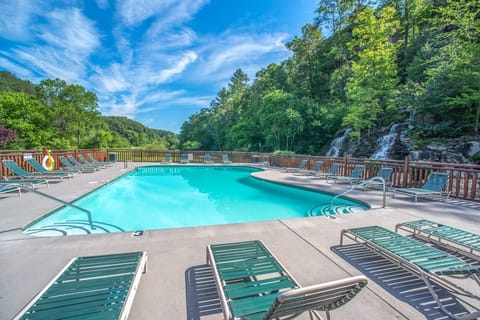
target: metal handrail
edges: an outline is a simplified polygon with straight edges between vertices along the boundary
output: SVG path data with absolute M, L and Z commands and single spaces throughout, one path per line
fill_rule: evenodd
M 64 205 L 72 207 L 76 209 L 84 212 L 87 214 L 88 220 L 89 225 L 92 230 L 95 230 L 95 228 L 92 221 L 92 215 L 90 211 L 70 203 L 55 197 L 39 191 L 32 188 L 27 187 L 21 184 L 11 184 L 25 191 L 32 192 L 40 195 L 50 199 L 61 203 Z
M 364 186 L 370 183 L 375 182 L 380 182 L 382 183 L 383 191 L 383 195 L 382 208 L 385 208 L 386 204 L 386 183 L 385 181 L 382 177 L 379 176 L 371 178 L 368 180 L 364 181 L 361 183 L 354 185 L 350 185 L 352 186 L 348 189 L 332 198 L 330 202 L 330 206 L 332 206 L 334 201 L 339 197 L 343 196 L 359 187 Z
M 382 177 L 378 176 L 377 176 L 356 185 L 350 185 L 352 186 L 348 189 L 339 194 L 335 195 L 331 200 L 329 205 L 330 211 L 332 207 L 334 202 L 337 198 L 338 198 L 343 196 L 359 187 L 364 186 L 370 183 L 375 182 L 381 182 L 383 189 L 383 195 L 382 208 L 386 208 L 386 182 Z M 312 215 L 312 211 L 316 208 L 320 206 L 321 205 L 316 205 L 309 210 L 309 215 Z

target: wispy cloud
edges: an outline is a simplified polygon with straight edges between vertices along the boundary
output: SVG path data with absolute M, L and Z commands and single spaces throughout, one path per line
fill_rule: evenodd
M 36 1 L 24 0 L 20 0 L 16 1 L 0 1 L 0 37 L 11 40 L 20 41 L 27 41 L 31 39 L 32 21 L 35 17 L 37 12 L 48 6 L 48 4 L 44 4 Z

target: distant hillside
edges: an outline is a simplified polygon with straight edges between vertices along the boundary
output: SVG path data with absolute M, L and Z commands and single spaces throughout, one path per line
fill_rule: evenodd
M 32 83 L 30 81 L 22 80 L 18 78 L 10 72 L 6 71 L 0 71 L 0 91 L 5 91 L 22 92 L 34 95 L 36 92 L 36 86 Z
M 129 144 L 133 146 L 143 146 L 154 143 L 162 142 L 166 148 L 173 147 L 172 144 L 175 144 L 177 138 L 175 133 L 168 131 L 149 128 L 138 122 L 123 116 L 102 116 L 103 121 L 107 124 L 112 134 L 125 139 L 128 140 Z

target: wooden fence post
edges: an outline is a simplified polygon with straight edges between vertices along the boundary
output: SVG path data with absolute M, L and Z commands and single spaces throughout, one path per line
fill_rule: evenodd
M 404 188 L 408 187 L 409 175 L 408 176 L 409 169 L 409 156 L 405 156 L 403 172 L 402 187 Z

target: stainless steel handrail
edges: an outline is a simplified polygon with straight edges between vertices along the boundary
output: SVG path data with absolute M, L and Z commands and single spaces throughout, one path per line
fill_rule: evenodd
M 380 182 L 382 185 L 383 193 L 382 208 L 386 208 L 386 182 L 382 177 L 378 176 L 377 177 L 369 178 L 371 179 L 362 182 L 356 185 L 350 185 L 352 186 L 348 189 L 339 194 L 335 195 L 331 200 L 329 206 L 330 210 L 330 212 L 334 202 L 336 199 L 345 195 L 359 187 L 364 186 L 370 183 L 375 182 Z M 312 215 L 313 210 L 321 205 L 317 205 L 313 207 L 309 210 L 309 215 Z
M 25 191 L 32 192 L 40 195 L 50 199 L 61 203 L 67 206 L 69 206 L 81 211 L 85 212 L 87 214 L 88 220 L 89 225 L 92 230 L 95 230 L 95 228 L 92 221 L 92 216 L 91 212 L 85 209 L 65 201 L 55 197 L 39 191 L 32 188 L 27 187 L 21 184 L 11 184 Z

